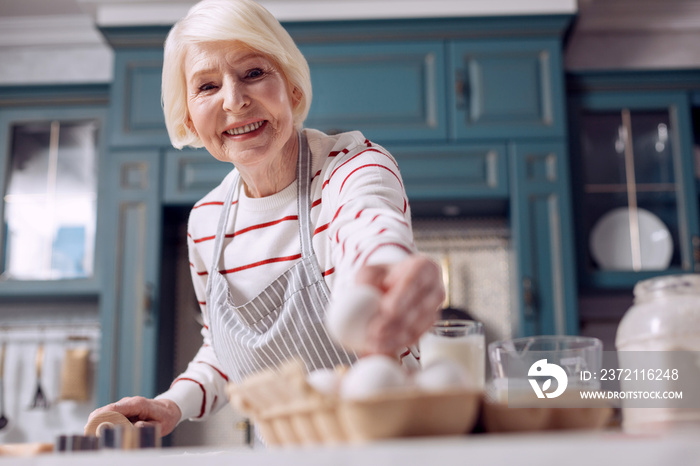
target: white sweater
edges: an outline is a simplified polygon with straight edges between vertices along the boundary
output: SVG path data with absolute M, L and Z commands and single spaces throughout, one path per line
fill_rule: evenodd
M 410 220 L 410 209 L 396 161 L 385 149 L 370 142 L 358 131 L 329 136 L 315 130 L 305 129 L 312 157 L 311 216 L 314 251 L 331 293 L 339 286 L 352 281 L 358 268 L 365 264 L 383 264 L 399 262 L 415 251 Z M 241 188 L 235 215 L 230 215 L 226 231 L 223 265 L 234 302 L 240 305 L 252 299 L 300 258 L 299 226 L 297 218 L 297 180 L 277 194 L 262 198 L 248 198 Z M 174 400 L 182 411 L 182 419 L 202 419 L 225 404 L 227 399 L 225 388 L 229 378 L 220 368 L 211 345 L 205 290 L 212 262 L 214 238 L 224 198 L 233 179 L 232 171 L 220 184 L 193 207 L 188 224 L 188 242 L 190 265 L 195 292 L 203 315 L 203 344 L 184 373 L 177 377 L 169 390 L 157 397 Z

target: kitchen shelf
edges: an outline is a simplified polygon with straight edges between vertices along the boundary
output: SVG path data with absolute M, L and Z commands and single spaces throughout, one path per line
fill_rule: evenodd
M 619 271 L 601 270 L 591 271 L 582 278 L 582 282 L 583 288 L 588 289 L 630 290 L 630 285 L 643 280 L 659 276 L 666 275 L 682 274 L 688 272 L 680 267 L 671 267 L 663 270 L 651 270 L 635 272 L 633 271 Z
M 625 184 L 586 184 L 584 187 L 584 193 L 588 194 L 591 193 L 599 194 L 614 193 L 626 193 L 629 187 Z M 644 192 L 676 192 L 678 188 L 677 183 L 661 183 L 657 184 L 636 184 L 635 189 L 637 193 Z

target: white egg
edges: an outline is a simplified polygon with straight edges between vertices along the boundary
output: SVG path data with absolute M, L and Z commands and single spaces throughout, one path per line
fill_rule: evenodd
M 371 397 L 393 389 L 408 387 L 410 380 L 407 373 L 396 359 L 383 355 L 372 355 L 360 359 L 351 367 L 342 379 L 340 391 L 342 399 L 361 399 Z
M 331 298 L 326 317 L 326 326 L 332 338 L 346 348 L 357 351 L 362 351 L 366 348 L 367 334 L 367 327 L 371 319 L 378 313 L 381 294 L 375 287 L 367 285 L 358 285 L 349 287 L 336 291 Z
M 416 372 L 413 376 L 413 382 L 419 389 L 427 391 L 443 391 L 453 389 L 464 389 L 469 387 L 472 383 L 471 377 L 465 369 L 456 362 L 450 359 L 440 359 L 421 370 Z
M 333 369 L 327 368 L 312 371 L 307 376 L 307 382 L 317 391 L 322 394 L 332 396 L 338 394 L 340 386 L 341 376 L 339 372 Z

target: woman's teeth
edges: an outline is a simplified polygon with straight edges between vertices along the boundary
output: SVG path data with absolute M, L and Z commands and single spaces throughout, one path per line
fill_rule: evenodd
M 239 135 L 248 133 L 258 129 L 265 122 L 260 121 L 254 123 L 231 129 L 225 132 L 231 135 Z

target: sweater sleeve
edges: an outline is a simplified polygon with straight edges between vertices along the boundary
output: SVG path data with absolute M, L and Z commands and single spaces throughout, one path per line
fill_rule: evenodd
M 338 156 L 326 174 L 323 202 L 332 205 L 335 212 L 329 226 L 329 237 L 333 245 L 333 263 L 337 274 L 333 289 L 353 281 L 357 270 L 364 265 L 398 263 L 416 251 L 410 221 L 410 209 L 398 166 L 394 158 L 384 149 L 366 141 L 352 150 L 341 151 L 342 157 Z
M 206 302 L 207 264 L 201 256 L 192 236 L 188 230 L 187 239 L 191 274 L 195 292 L 203 316 L 203 325 L 201 331 L 203 339 L 202 345 L 183 373 L 177 376 L 167 391 L 159 395 L 156 399 L 161 398 L 169 399 L 175 402 L 181 410 L 182 414 L 180 422 L 186 419 L 195 420 L 202 420 L 214 413 L 227 403 L 226 386 L 229 380 L 228 375 L 223 372 L 211 344 L 211 336 Z

